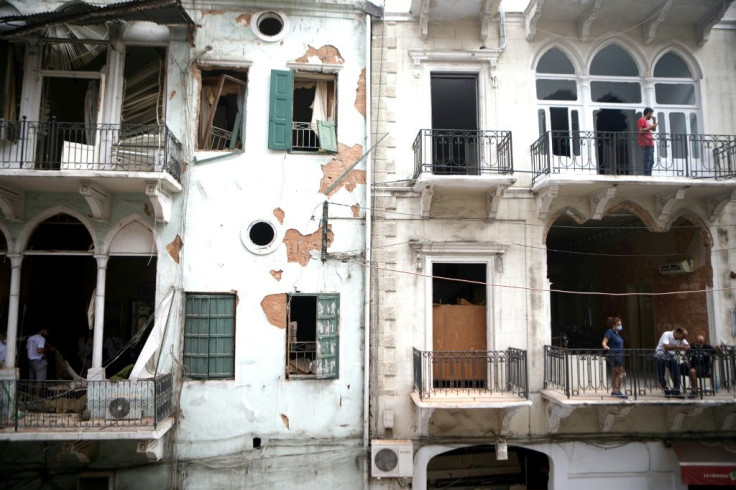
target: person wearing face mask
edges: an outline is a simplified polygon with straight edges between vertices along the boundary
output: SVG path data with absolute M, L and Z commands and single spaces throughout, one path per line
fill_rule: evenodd
M 611 396 L 622 398 L 629 398 L 621 390 L 625 373 L 623 362 L 623 357 L 624 341 L 621 334 L 623 328 L 621 319 L 618 317 L 607 317 L 607 324 L 608 328 L 601 343 L 603 348 L 606 352 L 608 361 L 612 368 L 612 389 Z

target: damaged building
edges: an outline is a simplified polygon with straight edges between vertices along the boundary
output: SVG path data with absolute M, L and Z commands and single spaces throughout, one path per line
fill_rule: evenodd
M 364 352 L 367 126 L 366 80 L 370 78 L 367 44 L 372 9 L 359 1 L 293 3 L 224 1 L 204 8 L 198 1 L 159 0 L 83 2 L 0 0 L 0 245 L 4 258 L 0 271 L 0 321 L 7 323 L 7 350 L 0 397 L 1 475 L 12 488 L 267 488 L 304 483 L 304 468 L 313 478 L 300 488 L 357 488 L 363 486 L 366 420 Z M 47 381 L 29 380 L 28 337 L 46 329 Z
M 373 24 L 373 139 L 389 132 L 387 144 L 376 153 L 372 166 L 371 395 L 371 488 L 502 488 L 507 489 L 642 488 L 719 488 L 699 485 L 732 485 L 734 466 L 734 258 L 733 254 L 736 129 L 733 114 L 735 8 L 729 0 L 632 2 L 540 0 L 437 1 L 386 2 L 383 20 Z M 654 352 L 661 334 L 687 328 L 691 344 L 699 334 L 716 347 L 692 383 L 689 369 L 700 361 L 687 353 L 671 359 L 673 380 Z M 608 317 L 621 317 L 625 347 L 619 358 L 626 373 L 620 396 L 612 382 L 615 361 L 602 347 Z M 636 130 L 645 107 L 652 107 L 657 124 L 648 140 Z M 641 145 L 653 147 L 653 169 L 644 166 Z

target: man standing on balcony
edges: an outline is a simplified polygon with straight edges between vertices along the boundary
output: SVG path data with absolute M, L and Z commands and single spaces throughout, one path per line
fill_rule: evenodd
M 653 108 L 646 107 L 641 118 L 637 121 L 638 139 L 638 144 L 640 151 L 644 169 L 644 175 L 651 176 L 654 161 L 654 139 L 652 133 L 657 129 L 657 121 L 653 114 Z M 650 120 L 653 122 L 650 124 Z
M 686 339 L 688 333 L 684 328 L 680 327 L 674 330 L 664 332 L 661 336 L 655 352 L 655 357 L 657 373 L 659 383 L 667 397 L 672 396 L 679 398 L 684 398 L 680 391 L 681 381 L 681 372 L 677 358 L 678 352 L 687 350 L 690 347 Z M 669 370 L 675 388 L 671 390 L 667 387 L 666 375 L 666 370 Z
M 29 361 L 29 376 L 31 380 L 42 381 L 46 380 L 47 370 L 48 364 L 45 358 L 44 354 L 51 351 L 52 347 L 46 348 L 46 337 L 49 331 L 45 328 L 42 328 L 38 333 L 28 338 L 27 343 L 27 353 Z

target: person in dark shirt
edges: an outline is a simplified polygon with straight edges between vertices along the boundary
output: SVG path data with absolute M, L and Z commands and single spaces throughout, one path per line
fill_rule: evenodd
M 628 398 L 626 394 L 622 393 L 621 389 L 625 372 L 623 355 L 624 341 L 620 333 L 623 328 L 621 319 L 618 317 L 609 317 L 607 320 L 608 329 L 605 334 L 601 344 L 606 353 L 609 362 L 612 368 L 612 391 L 611 396 L 625 399 Z
M 697 335 L 696 339 L 688 352 L 689 364 L 689 375 L 691 383 L 691 392 L 688 398 L 694 398 L 698 397 L 698 378 L 707 378 L 711 376 L 712 355 L 716 353 L 717 349 L 711 345 L 706 343 L 704 335 Z

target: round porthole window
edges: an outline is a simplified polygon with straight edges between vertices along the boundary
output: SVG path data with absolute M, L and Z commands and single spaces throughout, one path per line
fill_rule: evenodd
M 279 244 L 279 229 L 276 224 L 269 220 L 256 220 L 243 226 L 241 233 L 241 240 L 248 250 L 257 254 L 266 254 L 272 252 Z
M 270 11 L 265 11 L 257 14 L 251 22 L 251 27 L 256 36 L 264 41 L 273 42 L 281 40 L 287 33 L 289 25 L 288 20 L 284 14 L 280 12 Z

